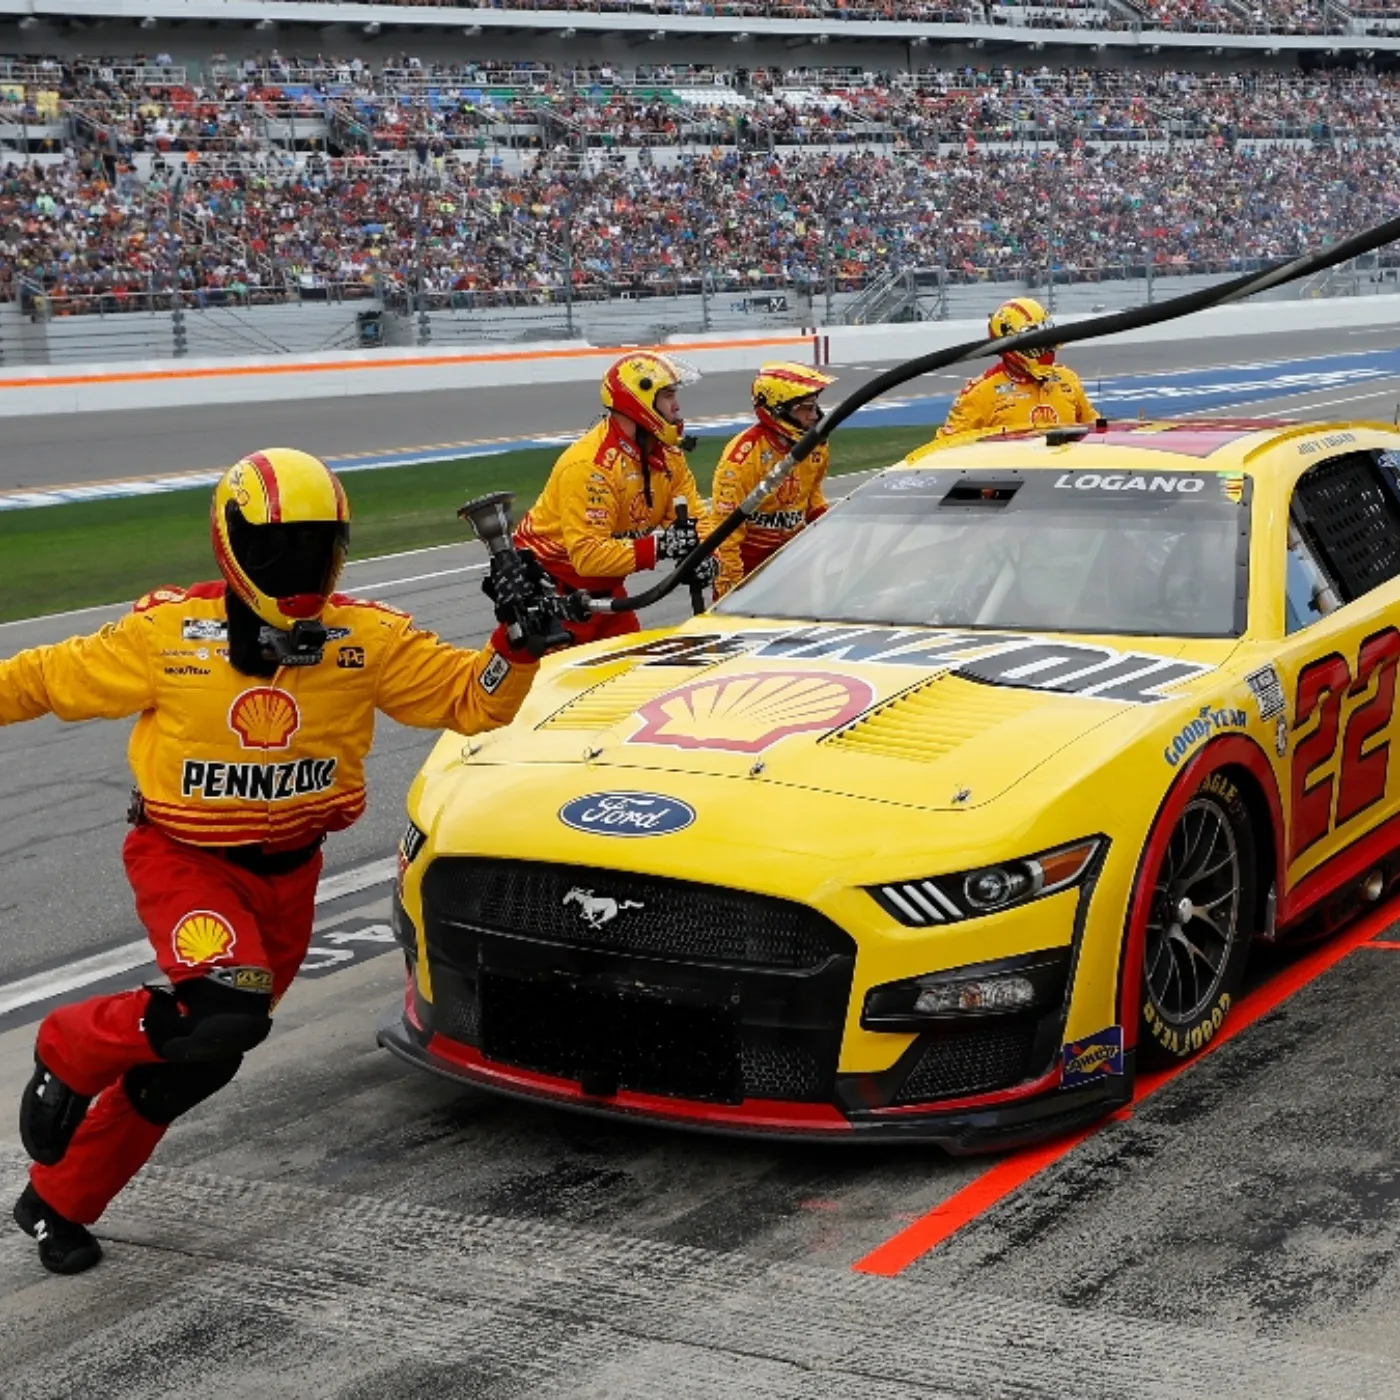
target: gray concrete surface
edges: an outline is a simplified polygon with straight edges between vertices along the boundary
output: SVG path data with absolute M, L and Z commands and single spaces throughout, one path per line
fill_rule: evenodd
M 258 446 L 291 445 L 332 457 L 501 436 L 558 433 L 584 429 L 598 410 L 593 389 L 577 383 L 504 389 L 377 396 L 364 398 L 81 414 L 64 417 L 7 418 L 0 438 L 0 490 L 222 467 Z M 1389 347 L 1400 341 L 1400 332 L 1392 328 L 1321 332 L 1302 346 L 1290 335 L 1176 344 L 1074 349 L 1065 355 L 1091 386 L 1097 378 Z M 694 418 L 744 412 L 749 373 L 712 374 L 684 391 L 684 410 Z M 976 369 L 959 369 L 912 383 L 906 393 L 952 392 Z M 873 363 L 870 367 L 835 367 L 841 393 L 847 393 L 887 366 Z
M 227 1091 L 182 1122 L 99 1227 L 109 1258 L 75 1281 L 45 1276 L 19 1233 L 0 1228 L 0 1395 L 22 1397 L 476 1397 L 978 1397 L 1400 1397 L 1400 1116 L 1393 1049 L 1400 952 L 1364 947 L 892 1280 L 852 1274 L 851 1263 L 978 1176 L 988 1164 L 931 1152 L 732 1142 L 516 1104 L 420 1074 L 373 1048 L 374 1020 L 402 995 L 401 962 L 374 934 L 384 897 L 371 890 L 322 909 L 317 944 L 358 955 L 300 979 L 279 1011 L 277 1032 Z M 1 731 L 0 983 L 139 935 L 117 859 L 127 783 L 120 726 L 36 724 Z M 477 583 L 479 554 L 465 546 L 354 566 L 348 586 L 406 607 L 456 641 L 480 638 L 488 625 Z M 389 855 L 401 825 L 401 794 L 433 737 L 385 725 L 369 771 L 373 803 L 364 822 L 329 846 L 332 872 Z M 0 1104 L 14 1105 L 27 1073 L 36 1005 L 0 1021 Z M 104 611 L 0 628 L 0 654 L 100 623 Z M 0 1119 L 0 1205 L 23 1183 L 12 1107 Z M 1394 391 L 1375 385 L 1343 408 L 1298 395 L 1303 410 L 1389 417 Z

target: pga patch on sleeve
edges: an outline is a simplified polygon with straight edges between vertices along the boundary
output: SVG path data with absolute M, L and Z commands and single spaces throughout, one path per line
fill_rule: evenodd
M 484 691 L 489 694 L 494 694 L 510 673 L 511 665 L 502 655 L 496 653 L 488 664 L 484 667 L 479 676 L 479 683 Z

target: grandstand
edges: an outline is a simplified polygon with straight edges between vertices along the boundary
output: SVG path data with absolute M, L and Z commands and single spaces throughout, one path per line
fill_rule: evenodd
M 1042 6 L 925 4 L 530 4 L 508 41 L 481 22 L 510 12 L 425 3 L 373 10 L 390 18 L 317 31 L 259 18 L 259 0 L 226 0 L 242 24 L 0 23 L 0 295 L 0 353 L 45 356 L 33 332 L 18 352 L 15 326 L 175 315 L 174 349 L 188 347 L 182 313 L 238 309 L 244 322 L 288 301 L 341 306 L 334 334 L 345 339 L 359 309 L 385 309 L 403 336 L 573 334 L 609 319 L 674 330 L 735 317 L 763 323 L 949 314 L 960 289 L 997 281 L 1111 299 L 1151 294 L 1153 278 L 1215 276 L 1285 256 L 1396 212 L 1400 87 L 1387 37 L 1357 38 L 1392 17 L 1312 0 L 1153 0 Z M 643 13 L 668 24 L 703 15 L 711 26 L 815 24 L 819 39 L 795 49 L 738 33 L 680 45 L 654 30 L 640 48 L 581 25 L 625 26 Z M 1164 42 L 1121 52 L 1088 36 L 1140 39 L 1147 30 Z M 918 25 L 926 43 L 889 43 L 889 23 Z M 962 31 L 995 26 L 996 55 Z M 1231 34 L 1231 60 L 1198 40 Z M 345 7 L 304 0 L 324 24 Z M 1380 260 L 1365 272 L 1375 286 L 1395 274 Z M 1047 36 L 1060 42 L 1054 67 L 1042 61 Z M 1277 53 L 1251 46 L 1261 33 L 1278 39 Z

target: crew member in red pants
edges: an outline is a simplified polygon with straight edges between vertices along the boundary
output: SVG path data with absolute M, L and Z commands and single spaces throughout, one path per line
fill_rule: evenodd
M 87 1227 L 148 1159 L 172 1121 L 228 1083 L 271 1028 L 273 1011 L 308 949 L 324 837 L 353 823 L 365 808 L 364 764 L 378 710 L 405 724 L 470 733 L 510 721 L 531 684 L 537 664 L 527 649 L 512 649 L 503 627 L 476 653 L 444 645 L 397 610 L 333 593 L 349 543 L 349 509 L 340 483 L 319 459 L 288 449 L 273 449 L 247 456 L 224 475 L 214 493 L 211 536 L 223 581 L 147 594 L 126 617 L 89 636 L 21 653 L 0 665 L 0 724 L 52 713 L 68 721 L 139 714 L 128 752 L 138 788 L 123 856 L 138 911 L 168 983 L 63 1006 L 46 1017 L 38 1031 L 35 1072 L 21 1101 L 20 1136 L 35 1164 L 14 1212 L 18 1225 L 38 1241 L 40 1262 L 54 1273 L 76 1273 L 98 1262 L 102 1249 Z M 538 586 L 493 564 L 497 616 L 514 620 L 521 606 L 544 596 Z

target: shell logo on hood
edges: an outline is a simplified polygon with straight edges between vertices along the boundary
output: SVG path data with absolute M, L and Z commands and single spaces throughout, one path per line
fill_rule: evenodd
M 722 676 L 696 681 L 665 693 L 637 709 L 643 724 L 627 742 L 673 746 L 686 749 L 714 749 L 745 753 L 759 752 L 795 732 L 830 730 L 849 722 L 873 703 L 876 690 L 862 679 L 821 671 L 773 671 Z
M 241 693 L 230 706 L 228 723 L 244 748 L 265 750 L 286 749 L 301 723 L 299 710 L 293 697 L 285 691 L 271 687 L 257 687 Z

